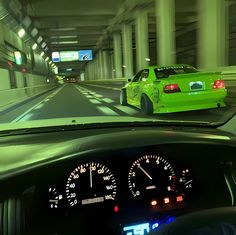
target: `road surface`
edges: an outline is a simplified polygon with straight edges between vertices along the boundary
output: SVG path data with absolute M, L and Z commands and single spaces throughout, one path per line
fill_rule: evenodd
M 18 122 L 22 121 L 44 119 L 71 117 L 79 117 L 96 116 L 102 119 L 103 116 L 115 116 L 148 117 L 141 113 L 139 109 L 129 106 L 121 106 L 119 103 L 119 89 L 115 87 L 87 85 L 77 84 L 66 84 L 30 101 L 22 105 L 18 106 L 12 110 L 5 113 L 0 116 L 0 123 Z M 214 109 L 195 111 L 184 112 L 168 114 L 159 114 L 150 116 L 149 119 L 196 121 L 218 122 L 225 121 L 231 117 L 236 112 L 236 108 L 233 104 L 234 100 L 230 99 L 225 108 Z

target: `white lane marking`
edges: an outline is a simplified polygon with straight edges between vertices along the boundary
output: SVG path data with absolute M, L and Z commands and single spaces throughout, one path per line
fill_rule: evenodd
M 45 104 L 41 104 L 39 105 L 34 109 L 36 110 L 41 109 L 44 105 Z
M 11 122 L 18 122 L 20 120 L 30 112 L 40 105 L 48 99 L 48 97 L 52 95 L 51 93 L 49 96 L 48 96 L 44 99 L 32 107 L 16 118 Z M 60 92 L 64 87 L 64 86 L 60 88 L 58 90 L 52 94 L 54 95 L 54 96 Z
M 95 99 L 89 99 L 90 102 L 94 104 L 101 104 L 101 102 Z
M 109 98 L 103 98 L 102 100 L 107 103 L 114 103 L 115 101 Z
M 96 95 L 94 95 L 94 97 L 101 98 L 104 96 L 98 94 Z
M 120 89 L 122 88 L 117 88 L 106 86 L 99 85 L 89 84 L 84 84 L 87 86 L 100 87 L 101 88 L 110 89 L 118 91 L 122 90 Z
M 89 95 L 85 95 L 85 97 L 89 99 L 93 98 L 93 96 Z
M 33 114 L 29 113 L 25 115 L 21 120 L 21 121 L 25 121 L 30 120 L 31 117 L 32 119 Z
M 117 113 L 109 108 L 105 106 L 99 106 L 101 107 L 96 107 L 97 109 L 106 115 L 113 116 L 118 116 L 118 113 Z
M 133 115 L 138 113 L 139 111 L 133 108 L 126 106 L 119 105 L 115 105 L 114 107 L 125 113 L 130 114 L 128 115 Z

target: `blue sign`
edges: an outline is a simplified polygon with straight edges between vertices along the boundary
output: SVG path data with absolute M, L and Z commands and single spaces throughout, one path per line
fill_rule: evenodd
M 79 61 L 89 61 L 93 59 L 92 54 L 92 50 L 79 50 Z
M 53 52 L 52 55 L 52 61 L 55 62 L 60 62 L 61 61 L 60 57 L 60 53 L 58 52 Z

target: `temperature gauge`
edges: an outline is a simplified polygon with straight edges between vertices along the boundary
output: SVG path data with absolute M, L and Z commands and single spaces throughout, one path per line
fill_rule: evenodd
M 58 192 L 56 188 L 49 188 L 48 194 L 49 196 L 49 206 L 51 209 L 58 208 L 59 204 L 59 201 L 63 199 L 63 196 L 60 194 Z
M 176 192 L 180 192 L 184 194 L 182 195 L 185 195 L 185 192 L 190 191 L 191 191 L 191 190 L 193 186 L 193 180 L 190 173 L 189 169 L 183 169 L 181 173 L 181 177 L 179 178 L 179 182 L 180 186 L 178 191 Z

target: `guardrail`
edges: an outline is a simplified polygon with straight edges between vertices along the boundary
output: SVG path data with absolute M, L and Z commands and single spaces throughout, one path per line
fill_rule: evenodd
M 12 106 L 13 105 L 23 102 L 26 100 L 41 94 L 50 90 L 58 86 L 54 84 L 45 84 L 43 85 L 39 85 L 37 86 L 20 88 L 5 90 L 0 91 L 0 111 L 5 110 Z

